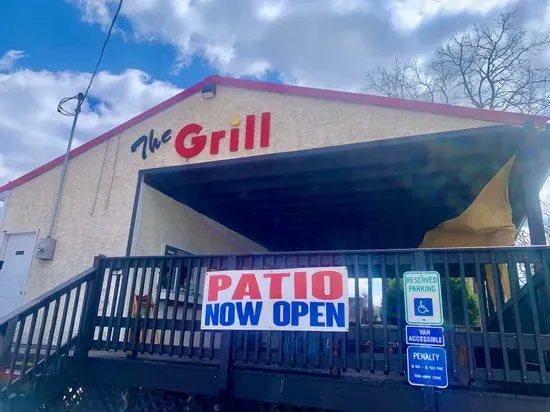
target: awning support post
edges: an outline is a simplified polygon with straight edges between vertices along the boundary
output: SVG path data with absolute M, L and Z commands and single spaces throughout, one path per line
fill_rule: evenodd
M 524 167 L 523 174 L 523 183 L 526 209 L 531 245 L 546 245 L 546 239 L 541 204 L 539 194 L 540 188 L 538 184 L 540 178 L 540 174 L 548 168 L 543 163 L 540 141 L 535 129 L 534 121 L 531 117 L 524 125 L 526 147 L 524 152 L 522 162 Z

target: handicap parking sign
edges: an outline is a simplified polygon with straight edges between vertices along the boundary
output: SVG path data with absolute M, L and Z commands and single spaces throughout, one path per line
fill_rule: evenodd
M 433 316 L 433 299 L 431 298 L 414 298 L 413 301 L 414 308 L 414 312 L 416 316 Z
M 432 271 L 411 271 L 404 274 L 404 292 L 406 320 L 407 324 L 418 325 L 443 325 L 443 317 L 440 276 L 438 272 Z

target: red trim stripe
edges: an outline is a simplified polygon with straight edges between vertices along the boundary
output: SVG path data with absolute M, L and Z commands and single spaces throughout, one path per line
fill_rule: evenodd
M 209 76 L 200 82 L 186 89 L 180 93 L 105 133 L 72 150 L 71 158 L 75 157 L 144 120 L 200 91 L 205 84 L 213 83 L 220 85 L 240 88 L 250 90 L 261 91 L 303 97 L 339 101 L 358 104 L 377 106 L 456 117 L 469 118 L 488 122 L 521 125 L 525 123 L 528 118 L 532 118 L 536 124 L 543 124 L 550 121 L 550 117 L 536 116 L 528 116 L 520 113 L 504 112 L 434 103 L 413 101 L 363 94 L 289 85 L 216 76 Z M 62 164 L 63 155 L 0 187 L 0 193 L 10 190 Z

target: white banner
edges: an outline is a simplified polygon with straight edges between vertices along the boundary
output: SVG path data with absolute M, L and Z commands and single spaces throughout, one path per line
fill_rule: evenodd
M 322 268 L 305 268 L 270 270 L 244 270 L 207 272 L 204 284 L 201 326 L 203 330 L 273 330 L 316 331 L 347 331 L 349 322 L 348 277 L 346 267 L 326 267 Z

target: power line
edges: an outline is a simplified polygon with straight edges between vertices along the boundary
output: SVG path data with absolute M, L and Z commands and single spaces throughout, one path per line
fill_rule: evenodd
M 74 96 L 63 98 L 59 103 L 57 107 L 57 111 L 61 114 L 68 116 L 74 116 L 80 110 L 80 106 L 86 98 L 91 88 L 93 82 L 96 76 L 105 51 L 107 45 L 109 41 L 114 26 L 117 19 L 123 3 L 123 0 L 120 0 L 118 4 L 117 8 L 112 20 L 105 39 L 101 49 L 100 54 L 91 77 L 87 87 L 83 95 L 80 93 Z M 77 108 L 73 112 L 64 108 L 63 105 L 69 101 L 73 100 L 78 99 Z
M 86 98 L 90 89 L 104 54 L 104 52 L 112 32 L 112 30 L 116 21 L 122 6 L 123 0 L 120 0 L 117 9 L 113 18 L 106 37 L 101 50 L 100 55 L 89 83 L 87 88 L 84 94 L 84 98 Z
M 59 113 L 66 116 L 75 116 L 76 114 L 76 109 L 73 111 L 68 110 L 62 106 L 71 100 L 78 99 L 79 95 L 78 94 L 76 95 L 64 98 L 58 103 L 57 109 L 58 113 Z

